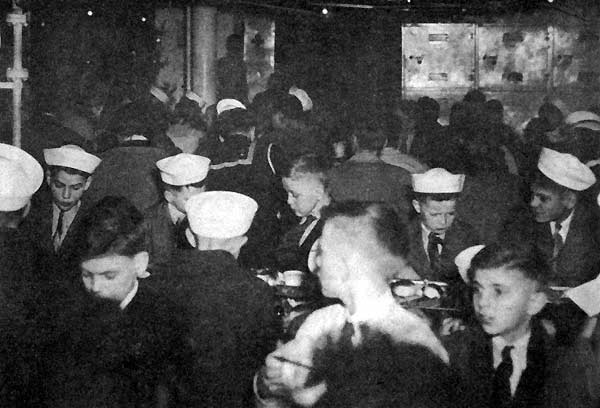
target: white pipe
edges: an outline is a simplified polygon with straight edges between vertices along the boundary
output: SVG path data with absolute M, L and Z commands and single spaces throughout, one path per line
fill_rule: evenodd
M 13 25 L 14 43 L 13 48 L 14 52 L 13 57 L 13 67 L 7 69 L 7 78 L 13 82 L 13 99 L 13 146 L 21 147 L 21 123 L 22 95 L 23 81 L 28 78 L 28 72 L 22 66 L 22 27 L 27 24 L 26 17 L 20 8 L 15 6 L 12 11 L 7 17 L 7 22 Z

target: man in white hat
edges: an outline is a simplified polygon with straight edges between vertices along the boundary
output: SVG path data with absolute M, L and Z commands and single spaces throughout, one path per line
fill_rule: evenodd
M 442 168 L 435 168 L 421 174 L 412 174 L 413 199 L 411 204 L 418 215 L 409 225 L 410 248 L 409 263 L 422 278 L 433 280 L 458 280 L 458 275 L 453 261 L 457 254 L 466 248 L 480 243 L 476 231 L 468 224 L 456 218 L 456 206 L 458 198 L 463 189 L 465 176 L 461 174 L 453 174 Z
M 206 178 L 209 171 L 210 159 L 205 157 L 186 153 L 182 153 L 156 161 L 156 166 L 160 172 L 163 194 L 163 200 L 147 209 L 144 214 L 146 224 L 151 267 L 168 261 L 175 247 L 185 248 L 190 246 L 186 242 L 184 234 L 187 224 L 185 205 L 189 198 L 206 190 Z
M 576 286 L 592 279 L 599 273 L 596 268 L 600 263 L 600 253 L 599 222 L 594 210 L 581 200 L 581 193 L 597 183 L 593 172 L 573 155 L 543 148 L 539 158 L 531 187 L 531 214 L 525 220 L 519 219 L 507 226 L 505 233 L 505 239 L 522 239 L 532 241 L 545 256 L 552 267 L 551 284 L 562 286 Z
M 45 252 L 53 259 L 57 258 L 66 261 L 73 257 L 79 244 L 76 234 L 77 226 L 81 218 L 82 199 L 92 182 L 92 176 L 101 159 L 87 152 L 77 145 L 65 145 L 59 148 L 44 149 L 44 157 L 47 167 L 45 176 L 51 197 L 40 199 L 38 205 L 33 206 L 31 216 L 26 220 L 27 229 Z
M 235 192 L 213 191 L 195 195 L 186 202 L 186 210 L 190 226 L 187 235 L 195 250 L 178 250 L 169 265 L 165 265 L 165 270 L 155 276 L 168 293 L 172 294 L 174 300 L 183 302 L 190 314 L 194 343 L 199 347 L 198 359 L 193 363 L 198 372 L 194 378 L 200 382 L 195 388 L 195 397 L 201 406 L 222 407 L 235 407 L 250 406 L 245 399 L 252 383 L 253 374 L 268 352 L 273 349 L 280 328 L 279 319 L 276 315 L 274 293 L 266 284 L 238 266 L 237 258 L 258 207 L 257 203 L 249 197 Z
M 3 295 L 9 297 L 15 296 L 20 301 L 29 300 L 24 293 L 29 279 L 33 278 L 31 274 L 36 273 L 39 266 L 36 263 L 35 242 L 31 242 L 29 238 L 19 226 L 28 214 L 30 207 L 31 198 L 41 185 L 43 181 L 43 171 L 41 166 L 34 158 L 24 151 L 16 147 L 0 143 L 0 254 L 0 304 Z
M 17 399 L 28 405 L 25 395 L 16 391 L 30 388 L 25 376 L 17 374 L 34 369 L 32 362 L 37 359 L 28 352 L 32 347 L 22 347 L 21 339 L 25 337 L 23 328 L 32 324 L 26 319 L 30 316 L 38 316 L 43 303 L 38 301 L 43 291 L 39 277 L 44 275 L 43 264 L 39 259 L 36 244 L 18 227 L 29 212 L 31 198 L 43 182 L 43 171 L 41 166 L 31 155 L 16 147 L 0 143 L 0 327 L 0 376 L 4 379 L 0 392 L 0 406 L 10 406 Z

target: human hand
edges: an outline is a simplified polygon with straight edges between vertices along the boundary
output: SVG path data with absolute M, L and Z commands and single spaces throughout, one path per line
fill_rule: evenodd
M 460 319 L 456 318 L 445 318 L 442 322 L 440 333 L 441 336 L 447 336 L 455 332 L 464 330 L 465 328 L 464 322 Z

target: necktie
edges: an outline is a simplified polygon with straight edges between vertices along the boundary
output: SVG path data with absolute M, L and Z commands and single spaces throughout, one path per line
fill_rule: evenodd
M 513 362 L 511 356 L 511 351 L 514 346 L 505 346 L 502 352 L 502 360 L 498 367 L 496 368 L 493 379 L 493 388 L 490 403 L 491 407 L 503 408 L 510 407 L 512 402 L 512 396 L 510 382 L 510 378 L 513 372 Z
M 437 274 L 441 272 L 441 258 L 440 253 L 438 249 L 438 245 L 443 245 L 443 240 L 438 234 L 430 233 L 428 237 L 428 243 L 427 250 L 429 258 L 432 271 Z
M 64 211 L 60 210 L 55 231 L 52 238 L 53 242 L 54 249 L 56 252 L 60 248 L 62 235 L 63 235 L 63 219 Z
M 558 221 L 555 225 L 555 231 L 553 235 L 554 244 L 553 253 L 553 259 L 556 259 L 558 255 L 564 244 L 563 239 L 560 233 L 562 226 Z

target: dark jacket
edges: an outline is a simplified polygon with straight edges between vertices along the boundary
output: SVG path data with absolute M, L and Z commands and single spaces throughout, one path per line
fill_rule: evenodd
M 513 407 L 531 408 L 536 407 L 592 407 L 592 398 L 586 379 L 595 369 L 578 344 L 567 347 L 558 347 L 539 324 L 533 324 L 532 331 L 527 353 L 527 368 L 523 371 L 513 398 Z M 480 327 L 469 327 L 465 330 L 455 333 L 443 340 L 450 356 L 450 364 L 461 380 L 462 388 L 459 393 L 464 407 L 490 407 L 490 398 L 492 390 L 494 373 L 491 338 L 484 333 Z
M 408 260 L 410 265 L 422 278 L 432 280 L 449 280 L 453 281 L 458 278 L 457 269 L 454 263 L 454 258 L 463 250 L 467 248 L 481 243 L 474 229 L 468 224 L 457 218 L 446 232 L 441 254 L 442 268 L 443 272 L 441 276 L 436 276 L 430 267 L 430 263 L 423 244 L 421 223 L 417 217 L 408 224 L 409 244 L 409 253 Z
M 128 199 L 141 211 L 159 202 L 162 195 L 159 185 L 159 176 L 155 163 L 159 160 L 168 156 L 168 152 L 160 148 L 144 146 L 121 146 L 106 151 L 101 154 L 102 161 L 95 171 L 91 185 L 86 194 L 88 201 L 94 203 L 107 196 L 122 196 Z
M 185 232 L 185 228 L 189 225 L 186 218 L 177 224 L 173 224 L 168 209 L 168 205 L 165 201 L 161 201 L 144 211 L 145 230 L 146 234 L 148 251 L 150 255 L 150 270 L 157 265 L 170 263 L 170 258 L 176 248 L 187 249 L 192 249 L 191 245 L 186 241 Z
M 260 367 L 267 353 L 273 350 L 275 340 L 279 335 L 279 321 L 275 312 L 274 292 L 262 281 L 240 268 L 232 255 L 223 251 L 201 251 L 195 250 L 175 255 L 172 259 L 177 261 L 166 267 L 167 271 L 156 275 L 156 285 L 173 299 L 185 306 L 192 331 L 192 342 L 195 346 L 194 375 L 196 381 L 194 395 L 197 406 L 216 407 L 245 407 L 251 394 L 253 375 Z
M 311 249 L 316 240 L 320 238 L 322 231 L 324 222 L 319 219 L 312 230 L 300 246 L 300 240 L 305 231 L 315 218 L 310 218 L 303 224 L 299 224 L 295 226 L 284 235 L 280 244 L 275 253 L 280 270 L 297 270 L 309 272 L 308 263 L 308 257 Z
M 597 214 L 597 209 L 588 206 L 580 202 L 575 206 L 573 216 L 565 242 L 553 266 L 553 273 L 550 280 L 552 284 L 563 286 L 576 286 L 595 278 L 598 274 L 598 268 L 600 264 L 600 226 Z M 551 264 L 554 243 L 549 223 L 537 223 L 528 209 L 523 211 L 507 224 L 502 235 L 503 240 L 534 244 Z
M 53 281 L 72 281 L 80 276 L 77 271 L 78 259 L 84 242 L 83 231 L 81 227 L 81 223 L 84 218 L 85 210 L 86 206 L 82 203 L 65 236 L 57 252 L 54 249 L 52 235 L 53 206 L 51 197 L 42 193 L 36 197 L 32 204 L 31 210 L 21 227 L 29 237 L 41 250 L 45 265 L 47 266 L 46 271 L 52 276 L 46 276 Z
M 151 288 L 144 282 L 140 282 L 137 294 L 124 310 L 120 310 L 116 304 L 91 298 L 83 294 L 73 301 L 65 314 L 56 320 L 56 334 L 50 339 L 44 356 L 46 374 L 43 381 L 46 401 L 51 407 L 102 407 L 107 406 L 144 407 L 157 406 L 158 398 L 166 398 L 172 406 L 183 406 L 185 399 L 186 379 L 190 372 L 191 349 L 187 341 L 189 333 L 182 319 L 183 312 L 171 301 Z
M 388 164 L 380 160 L 370 161 L 357 161 L 352 158 L 330 172 L 330 192 L 333 200 L 337 202 L 349 200 L 364 202 L 382 202 L 390 205 L 399 210 L 402 215 L 407 215 L 410 207 L 408 197 L 410 191 L 411 175 L 407 170 Z

